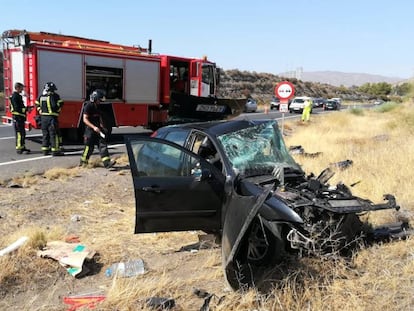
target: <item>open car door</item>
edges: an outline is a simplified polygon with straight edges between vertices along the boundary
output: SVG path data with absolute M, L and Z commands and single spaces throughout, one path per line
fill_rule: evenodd
M 126 143 L 134 187 L 136 206 L 136 218 L 135 233 L 178 231 L 192 230 L 219 231 L 221 226 L 221 215 L 224 192 L 224 177 L 222 173 L 204 159 L 188 150 L 172 142 L 155 138 L 130 135 L 126 137 Z

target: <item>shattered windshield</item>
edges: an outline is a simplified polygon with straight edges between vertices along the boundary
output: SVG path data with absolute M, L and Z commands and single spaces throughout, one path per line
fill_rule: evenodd
M 263 123 L 234 132 L 225 134 L 218 137 L 228 158 L 237 172 L 244 176 L 251 176 L 269 174 L 281 168 L 289 168 L 303 172 L 299 166 L 290 155 L 286 147 L 276 121 L 271 121 Z

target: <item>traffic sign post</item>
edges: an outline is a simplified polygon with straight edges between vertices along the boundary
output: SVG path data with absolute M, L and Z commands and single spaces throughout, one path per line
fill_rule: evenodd
M 283 81 L 279 83 L 278 83 L 275 88 L 275 96 L 280 99 L 279 110 L 282 114 L 282 127 L 281 131 L 283 136 L 284 122 L 284 114 L 289 111 L 288 105 L 289 101 L 289 99 L 293 98 L 295 91 L 294 86 L 291 82 L 287 81 Z

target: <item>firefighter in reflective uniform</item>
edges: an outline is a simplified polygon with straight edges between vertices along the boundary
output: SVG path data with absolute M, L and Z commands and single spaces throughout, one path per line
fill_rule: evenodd
M 44 87 L 43 93 L 38 98 L 35 103 L 38 111 L 41 116 L 41 125 L 43 137 L 42 142 L 42 150 L 44 155 L 48 155 L 51 151 L 53 156 L 59 156 L 63 155 L 60 149 L 60 142 L 58 118 L 60 112 L 63 105 L 63 101 L 57 93 L 55 92 L 57 89 L 56 85 L 52 82 L 47 82 Z
M 10 108 L 13 118 L 13 123 L 15 131 L 16 137 L 16 152 L 19 154 L 26 153 L 30 153 L 30 150 L 25 147 L 25 139 L 26 135 L 25 128 L 26 114 L 28 110 L 24 104 L 23 99 L 21 93 L 23 90 L 24 86 L 21 82 L 16 82 L 14 86 L 15 90 L 10 97 L 10 101 L 11 103 Z
M 102 117 L 102 113 L 99 108 L 100 102 L 105 99 L 103 91 L 99 90 L 94 90 L 90 96 L 90 100 L 85 102 L 83 110 L 83 121 L 85 125 L 84 142 L 85 147 L 80 160 L 80 166 L 86 166 L 94 150 L 94 146 L 97 145 L 101 158 L 103 164 L 105 168 L 110 168 L 117 162 L 111 160 L 109 154 L 106 140 L 108 139 L 107 134 L 108 132 L 104 125 Z

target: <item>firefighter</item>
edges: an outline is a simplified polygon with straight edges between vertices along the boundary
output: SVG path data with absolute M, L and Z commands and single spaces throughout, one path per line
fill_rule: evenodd
M 87 166 L 89 159 L 93 152 L 95 144 L 98 147 L 102 162 L 105 168 L 111 168 L 117 162 L 111 160 L 109 155 L 107 143 L 107 138 L 108 132 L 104 125 L 102 117 L 102 113 L 99 107 L 100 103 L 105 99 L 104 94 L 102 90 L 94 90 L 90 96 L 90 100 L 84 103 L 83 114 L 83 121 L 85 125 L 84 140 L 84 150 L 81 156 L 80 166 Z
M 49 155 L 51 151 L 52 156 L 60 156 L 65 154 L 61 151 L 60 134 L 58 120 L 59 115 L 63 105 L 63 101 L 60 97 L 55 91 L 57 91 L 56 85 L 52 82 L 47 82 L 44 87 L 43 93 L 38 98 L 35 103 L 38 111 L 41 117 L 41 125 L 43 137 L 42 140 L 42 150 L 44 155 Z
M 23 90 L 24 86 L 21 82 L 16 82 L 14 86 L 15 91 L 13 93 L 10 97 L 10 101 L 11 103 L 10 108 L 13 118 L 13 123 L 15 131 L 16 139 L 16 150 L 17 154 L 22 154 L 23 152 L 30 153 L 30 149 L 25 148 L 25 139 L 26 135 L 25 128 L 26 115 L 28 108 L 24 105 L 23 98 L 21 94 Z

